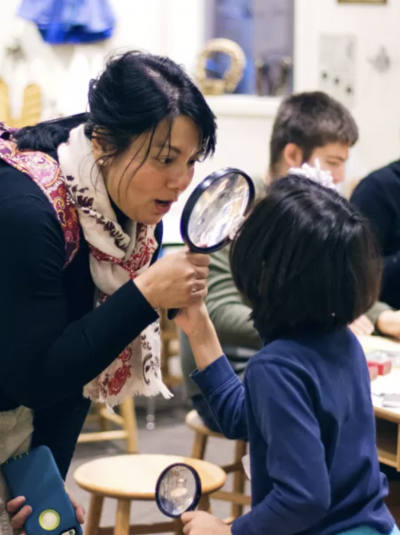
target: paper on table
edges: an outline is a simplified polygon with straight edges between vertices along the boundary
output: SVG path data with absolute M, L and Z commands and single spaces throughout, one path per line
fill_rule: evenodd
M 387 394 L 400 394 L 400 370 L 393 370 L 390 374 L 383 376 L 379 376 L 375 381 L 371 382 L 371 394 L 382 397 Z

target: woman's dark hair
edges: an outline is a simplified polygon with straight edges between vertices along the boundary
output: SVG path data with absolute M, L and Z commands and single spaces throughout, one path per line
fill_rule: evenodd
M 108 62 L 105 70 L 98 79 L 90 81 L 89 92 L 89 112 L 60 119 L 40 123 L 34 126 L 21 129 L 15 135 L 19 149 L 28 149 L 49 152 L 57 149 L 58 145 L 68 140 L 70 130 L 79 125 L 85 123 L 85 132 L 89 138 L 95 136 L 111 149 L 111 155 L 122 153 L 134 139 L 146 132 L 150 134 L 150 148 L 156 127 L 163 120 L 169 121 L 169 134 L 174 120 L 178 115 L 187 116 L 193 120 L 201 132 L 201 150 L 204 158 L 214 153 L 216 138 L 216 125 L 214 116 L 201 93 L 180 66 L 168 58 L 131 51 L 111 58 Z M 167 136 L 166 143 L 170 142 Z
M 333 331 L 349 324 L 368 310 L 378 298 L 381 275 L 381 261 L 379 251 L 367 222 L 350 204 L 335 191 L 308 179 L 291 174 L 274 182 L 268 187 L 266 197 L 257 205 L 243 226 L 231 249 L 231 267 L 235 283 L 252 308 L 252 316 L 256 325 L 265 336 L 271 338 L 288 335 L 301 331 L 317 330 L 323 332 Z

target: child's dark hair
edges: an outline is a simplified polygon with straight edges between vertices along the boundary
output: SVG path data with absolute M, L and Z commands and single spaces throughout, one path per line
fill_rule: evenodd
M 301 331 L 315 330 L 325 332 L 333 331 L 349 324 L 368 310 L 378 298 L 381 275 L 381 261 L 379 251 L 367 222 L 350 204 L 335 191 L 302 177 L 290 175 L 271 183 L 267 190 L 267 195 L 255 208 L 243 226 L 231 248 L 231 267 L 235 283 L 252 308 L 252 315 L 256 325 L 266 337 L 272 338 L 288 335 Z
M 86 135 L 90 138 L 94 135 L 111 148 L 111 155 L 122 153 L 134 139 L 147 131 L 153 140 L 155 128 L 163 120 L 169 121 L 169 132 L 175 117 L 181 114 L 192 119 L 199 128 L 201 135 L 201 151 L 205 158 L 214 152 L 216 140 L 216 128 L 215 117 L 198 88 L 193 83 L 181 67 L 168 58 L 131 51 L 124 54 L 112 57 L 108 62 L 105 70 L 99 78 L 90 82 L 89 93 L 89 112 L 61 119 L 40 123 L 34 126 L 21 129 L 15 135 L 19 149 L 28 149 L 40 151 L 55 151 L 59 145 L 67 140 L 71 129 L 84 123 Z
M 309 160 L 313 151 L 317 148 L 332 143 L 341 143 L 351 147 L 358 141 L 358 128 L 350 112 L 340 103 L 325 93 L 316 91 L 317 92 L 306 92 L 293 95 L 284 100 L 279 108 L 274 124 L 270 142 L 270 173 L 273 178 L 277 178 L 277 168 L 280 162 L 285 146 L 290 143 L 297 145 L 303 152 L 303 163 Z

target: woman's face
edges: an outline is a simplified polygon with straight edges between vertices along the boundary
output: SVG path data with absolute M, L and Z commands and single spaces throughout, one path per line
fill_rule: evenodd
M 168 136 L 168 125 L 166 121 L 161 122 L 155 130 L 153 139 L 149 151 L 150 135 L 144 134 L 134 141 L 126 151 L 105 161 L 102 170 L 110 197 L 122 212 L 133 221 L 152 225 L 157 224 L 169 210 L 173 202 L 177 201 L 179 196 L 189 185 L 193 177 L 195 162 L 200 158 L 200 132 L 197 126 L 189 117 L 179 116 L 173 122 L 170 138 L 170 146 L 166 140 Z M 98 141 L 94 138 L 92 142 L 95 160 L 101 158 L 106 154 Z M 146 156 L 148 149 L 149 153 L 143 165 L 141 165 Z

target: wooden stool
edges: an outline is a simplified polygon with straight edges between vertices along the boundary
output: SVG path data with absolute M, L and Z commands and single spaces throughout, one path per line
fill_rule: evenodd
M 137 424 L 133 398 L 129 397 L 124 400 L 120 406 L 120 415 L 108 411 L 106 405 L 96 404 L 95 409 L 96 413 L 93 415 L 89 415 L 87 420 L 96 420 L 100 427 L 100 432 L 84 432 L 79 436 L 78 443 L 101 442 L 109 440 L 115 440 L 126 439 L 127 445 L 127 453 L 138 453 L 137 428 Z M 109 421 L 115 424 L 122 430 L 108 430 L 108 425 Z
M 182 384 L 183 380 L 182 375 L 177 375 L 173 374 L 170 364 L 170 359 L 179 354 L 179 345 L 177 328 L 174 322 L 168 319 L 166 310 L 161 310 L 160 315 L 161 341 L 161 352 L 162 356 L 161 361 L 161 370 L 164 383 L 170 388 Z
M 242 463 L 242 458 L 246 455 L 247 449 L 247 442 L 237 440 L 235 444 L 234 463 L 220 467 L 227 473 L 233 473 L 233 491 L 218 491 L 213 494 L 212 498 L 232 503 L 231 515 L 233 520 L 243 514 L 243 507 L 247 505 L 251 505 L 251 497 L 245 494 L 245 487 L 246 477 Z M 213 431 L 206 427 L 203 421 L 196 411 L 194 410 L 186 415 L 186 425 L 195 432 L 195 439 L 192 452 L 192 457 L 196 459 L 204 459 L 208 438 L 213 437 L 228 440 L 221 434 Z
M 195 468 L 200 476 L 202 487 L 202 498 L 198 509 L 209 510 L 209 504 L 208 495 L 222 487 L 226 479 L 226 475 L 220 467 L 204 461 L 175 456 L 163 455 L 143 455 L 139 454 L 111 457 L 97 460 L 84 464 L 77 469 L 74 475 L 76 483 L 83 489 L 91 493 L 91 500 L 85 528 L 85 535 L 129 535 L 130 529 L 130 510 L 132 501 L 154 501 L 156 483 L 159 476 L 164 469 L 171 464 L 183 462 Z M 173 531 L 177 534 L 182 534 L 182 525 L 179 519 L 160 523 L 146 524 L 134 524 L 134 534 L 166 533 Z M 112 498 L 118 500 L 115 528 L 100 528 L 100 522 L 104 498 Z

